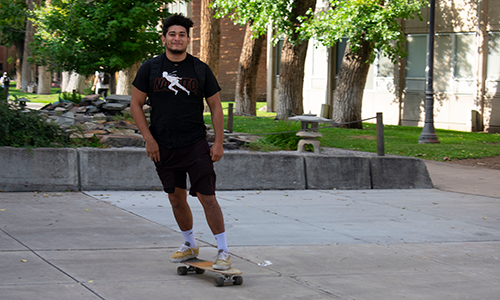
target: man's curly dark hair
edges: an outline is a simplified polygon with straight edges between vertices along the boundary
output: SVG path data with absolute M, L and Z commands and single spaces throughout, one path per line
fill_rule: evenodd
M 162 31 L 163 36 L 167 35 L 168 28 L 172 26 L 177 25 L 181 26 L 185 28 L 187 32 L 187 36 L 189 37 L 189 32 L 191 27 L 193 27 L 193 22 L 191 19 L 187 18 L 181 14 L 173 14 L 165 20 L 163 24 Z

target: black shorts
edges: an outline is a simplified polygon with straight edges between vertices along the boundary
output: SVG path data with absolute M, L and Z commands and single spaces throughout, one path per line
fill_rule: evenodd
M 210 149 L 205 138 L 204 138 L 193 144 L 183 147 L 174 149 L 159 145 L 160 155 L 160 161 L 155 163 L 157 172 L 162 183 L 165 193 L 173 193 L 176 187 L 186 189 L 186 174 L 189 174 L 191 184 L 189 194 L 195 197 L 197 192 L 204 195 L 215 195 L 215 186 L 216 176 L 210 154 Z

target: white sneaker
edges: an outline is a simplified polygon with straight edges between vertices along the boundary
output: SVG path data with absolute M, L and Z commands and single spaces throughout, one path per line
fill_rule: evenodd
M 195 248 L 190 247 L 190 243 L 188 242 L 184 242 L 180 247 L 170 258 L 170 262 L 175 263 L 183 262 L 184 261 L 197 257 L 199 253 L 199 246 Z
M 227 270 L 231 268 L 231 265 L 232 261 L 230 257 L 229 252 L 226 250 L 220 249 L 215 259 L 215 261 L 212 267 L 217 270 Z

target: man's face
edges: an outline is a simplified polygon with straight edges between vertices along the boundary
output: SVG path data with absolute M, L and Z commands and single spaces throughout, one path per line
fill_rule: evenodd
M 180 54 L 185 53 L 188 46 L 190 42 L 190 38 L 186 30 L 183 26 L 173 25 L 168 28 L 166 35 L 161 37 L 162 41 L 165 46 L 167 50 L 174 54 Z

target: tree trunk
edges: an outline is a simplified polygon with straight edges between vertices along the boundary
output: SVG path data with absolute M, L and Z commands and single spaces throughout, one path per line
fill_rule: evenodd
M 108 75 L 110 75 L 109 86 L 109 90 L 108 95 L 115 94 L 116 94 L 117 87 L 117 83 L 116 72 L 112 72 Z
M 303 114 L 303 86 L 305 61 L 308 45 L 308 41 L 297 42 L 298 34 L 294 33 L 291 37 L 286 37 L 282 48 L 280 66 L 278 99 L 277 104 L 277 119 L 283 120 L 288 118 L 289 112 L 293 114 L 299 115 Z M 315 10 L 316 0 L 296 0 L 292 9 L 294 27 L 300 26 L 300 22 L 297 19 L 298 16 L 302 16 L 310 9 Z M 296 41 L 295 46 L 291 41 Z
M 132 83 L 138 70 L 141 63 L 139 62 L 136 63 L 130 67 L 124 70 L 119 71 L 116 94 L 121 95 L 131 95 L 132 93 Z
M 38 69 L 38 81 L 37 94 L 50 94 L 51 92 L 52 74 L 53 73 L 49 71 L 47 66 L 39 66 Z M 48 8 L 51 4 L 51 0 L 45 0 L 45 4 Z
M 215 10 L 209 7 L 210 0 L 201 0 L 201 10 L 200 43 L 200 59 L 205 62 L 209 66 L 216 77 L 218 76 L 220 52 L 220 19 L 214 18 Z
M 51 92 L 52 72 L 50 72 L 46 66 L 39 66 L 38 69 L 38 74 L 39 72 L 38 79 L 37 94 L 50 94 Z
M 250 27 L 252 22 L 249 22 L 246 26 L 244 41 L 240 57 L 238 71 L 236 81 L 235 106 L 235 115 L 249 115 L 256 116 L 257 88 L 257 77 L 260 59 L 263 45 L 266 40 L 266 36 L 262 35 L 257 38 L 252 38 L 253 33 Z
M 66 72 L 66 71 L 62 73 L 61 88 L 62 92 L 72 93 L 74 90 L 79 93 L 82 94 L 84 93 L 84 89 L 85 77 L 75 72 Z
M 16 89 L 21 89 L 22 73 L 22 59 L 24 51 L 24 41 L 19 41 L 21 42 L 16 42 L 15 46 L 16 48 L 16 53 L 17 55 L 15 64 L 16 66 Z
M 26 30 L 24 44 L 24 50 L 22 58 L 21 83 L 21 91 L 26 92 L 32 76 L 31 71 L 31 64 L 27 61 L 30 56 L 30 44 L 33 40 L 34 34 L 34 30 L 32 22 L 28 18 L 26 21 Z M 32 11 L 34 8 L 34 0 L 26 0 L 28 10 Z
M 370 55 L 373 50 L 373 46 L 368 42 L 364 41 L 357 53 L 353 53 L 348 42 L 343 58 L 341 68 L 339 72 L 337 84 L 334 95 L 333 120 L 338 123 L 350 122 L 357 121 L 362 119 L 362 100 L 368 72 L 370 67 L 369 60 Z M 341 127 L 362 129 L 362 122 L 341 125 Z

